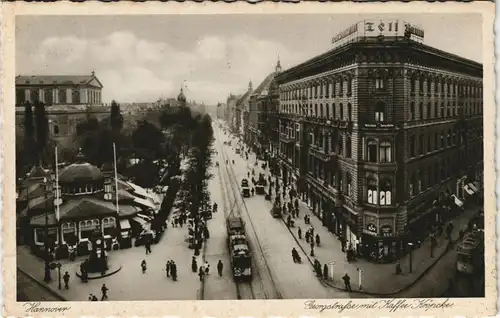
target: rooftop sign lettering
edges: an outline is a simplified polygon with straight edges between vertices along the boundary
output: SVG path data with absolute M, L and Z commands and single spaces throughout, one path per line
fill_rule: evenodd
M 370 19 L 368 20 L 364 20 L 357 23 L 342 31 L 332 38 L 332 44 L 339 46 L 358 41 L 365 38 L 375 37 L 406 37 L 418 42 L 422 42 L 424 37 L 424 30 L 407 22 L 398 20 L 384 20 Z

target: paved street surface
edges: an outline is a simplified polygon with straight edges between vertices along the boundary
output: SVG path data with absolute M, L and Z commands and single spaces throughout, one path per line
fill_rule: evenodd
M 210 264 L 211 270 L 209 275 L 205 277 L 203 299 L 206 300 L 225 300 L 236 299 L 236 286 L 233 281 L 228 250 L 226 242 L 227 235 L 226 231 L 224 210 L 221 179 L 219 175 L 220 168 L 212 167 L 211 172 L 214 176 L 209 182 L 208 186 L 211 194 L 211 198 L 212 202 L 216 202 L 218 206 L 218 212 L 214 213 L 212 219 L 208 221 L 208 225 L 210 236 L 204 253 L 206 261 Z M 217 263 L 220 259 L 223 263 L 223 273 L 221 277 L 217 274 Z M 214 155 L 213 162 L 222 161 L 218 155 Z
M 109 252 L 109 259 L 110 263 L 122 265 L 122 269 L 117 273 L 111 276 L 99 279 L 91 280 L 87 283 L 81 283 L 76 274 L 79 269 L 79 264 L 82 258 L 78 258 L 76 262 L 65 260 L 60 261 L 62 265 L 61 272 L 69 271 L 70 277 L 70 289 L 60 291 L 61 295 L 71 301 L 83 301 L 88 300 L 88 296 L 91 292 L 100 298 L 100 288 L 104 282 L 109 289 L 109 300 L 198 300 L 201 284 L 196 273 L 191 273 L 191 258 L 193 254 L 193 250 L 187 248 L 185 240 L 187 236 L 187 226 L 174 228 L 170 224 L 159 243 L 152 246 L 152 254 L 146 255 L 144 247 L 134 247 L 123 250 Z M 44 273 L 43 261 L 31 254 L 27 246 L 19 246 L 17 250 L 17 266 L 21 269 L 40 281 L 43 281 Z M 177 263 L 178 278 L 176 282 L 166 277 L 165 264 L 170 258 Z M 49 287 L 57 291 L 57 271 L 52 271 L 53 282 L 49 283 Z M 147 262 L 147 274 L 142 274 L 140 264 L 143 259 Z M 198 258 L 198 263 L 201 264 L 201 254 Z
M 298 249 L 303 261 L 302 264 L 296 264 L 292 261 L 291 252 L 292 248 L 297 246 L 295 241 L 284 224 L 278 219 L 273 218 L 270 213 L 271 206 L 269 202 L 264 199 L 264 196 L 255 195 L 254 197 L 244 199 L 246 206 L 251 217 L 251 222 L 247 221 L 247 228 L 253 224 L 257 236 L 271 271 L 274 280 L 283 297 L 287 299 L 302 298 L 316 298 L 320 299 L 333 298 L 343 298 L 348 297 L 348 293 L 340 292 L 334 289 L 326 288 L 316 277 L 311 266 L 307 263 L 305 254 Z M 248 163 L 234 152 L 235 140 L 232 143 L 233 147 L 225 146 L 227 154 L 229 158 L 229 163 L 235 174 L 238 185 L 243 178 L 247 178 L 248 167 Z M 218 134 L 223 140 L 230 140 L 219 131 Z M 257 248 L 257 242 L 252 242 L 253 246 Z M 236 164 L 231 164 L 233 159 Z

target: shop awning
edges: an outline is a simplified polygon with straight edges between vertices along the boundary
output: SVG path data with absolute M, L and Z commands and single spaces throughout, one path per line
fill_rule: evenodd
M 463 187 L 464 189 L 467 193 L 467 194 L 472 195 L 474 194 L 474 191 L 471 190 L 468 185 L 466 185 Z
M 156 207 L 154 203 L 146 199 L 143 199 L 136 197 L 134 198 L 134 202 L 138 204 L 147 209 L 151 209 L 155 211 L 156 211 Z
M 454 202 L 458 207 L 462 207 L 464 203 L 457 197 L 454 195 L 452 195 L 453 200 L 454 198 Z
M 133 217 L 132 220 L 138 223 L 143 227 L 145 228 L 146 227 L 148 222 L 141 218 L 136 216 L 137 217 Z
M 470 183 L 468 185 L 470 189 L 471 189 L 475 192 L 478 192 L 478 190 L 474 184 Z
M 121 230 L 127 230 L 131 228 L 130 223 L 128 219 L 124 219 L 120 220 L 120 226 Z

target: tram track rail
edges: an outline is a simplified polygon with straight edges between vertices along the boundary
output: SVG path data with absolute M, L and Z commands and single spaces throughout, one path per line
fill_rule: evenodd
M 263 264 L 264 271 L 261 273 L 259 266 L 253 266 L 252 271 L 260 276 L 259 280 L 262 290 L 266 299 L 282 299 L 282 293 L 274 279 L 272 271 L 264 255 L 264 251 L 257 234 L 252 219 L 245 201 L 241 193 L 241 188 L 238 182 L 235 172 L 225 148 L 220 139 L 218 129 L 216 129 L 217 140 L 221 149 L 220 154 L 224 162 L 227 158 L 228 162 L 225 167 L 228 182 L 226 185 L 226 190 L 229 185 L 229 187 L 235 200 L 234 205 L 236 206 L 236 210 L 239 216 L 242 217 L 241 210 L 244 210 L 246 216 L 249 222 L 248 223 L 255 239 L 254 240 L 257 246 L 257 249 L 252 249 L 252 257 L 253 263 L 257 264 L 258 260 L 255 252 L 259 252 Z M 267 276 L 268 280 L 271 285 L 272 291 L 270 295 L 265 289 L 262 274 Z M 243 297 L 241 294 L 245 294 L 247 291 L 242 284 L 237 284 L 237 292 L 239 293 L 238 298 Z M 251 284 L 250 285 L 250 291 L 255 300 L 255 293 Z M 238 199 L 240 199 L 242 204 L 238 204 Z M 249 244 L 253 243 L 249 239 Z
M 218 170 L 221 190 L 222 207 L 226 220 L 229 216 L 229 211 L 231 207 L 230 199 L 225 195 L 228 193 L 227 185 L 224 181 L 223 173 L 221 168 L 219 164 Z M 256 298 L 251 282 L 235 282 L 237 298 L 238 300 L 245 299 L 256 299 Z M 224 149 L 222 144 L 220 144 L 220 140 L 221 139 L 217 138 L 221 150 L 219 154 L 223 165 L 224 159 L 222 151 Z M 251 270 L 254 271 L 254 268 Z

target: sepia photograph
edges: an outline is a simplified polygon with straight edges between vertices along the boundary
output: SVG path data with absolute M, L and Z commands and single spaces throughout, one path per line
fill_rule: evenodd
M 494 190 L 485 188 L 483 111 L 487 107 L 484 102 L 484 55 L 482 14 L 465 12 L 450 14 L 419 13 L 209 14 L 102 15 L 19 15 L 15 17 L 15 124 L 15 138 L 3 141 L 15 145 L 15 300 L 41 306 L 46 302 L 224 300 L 390 299 L 396 298 L 461 299 L 485 298 L 490 273 L 486 272 L 485 191 L 490 198 Z

